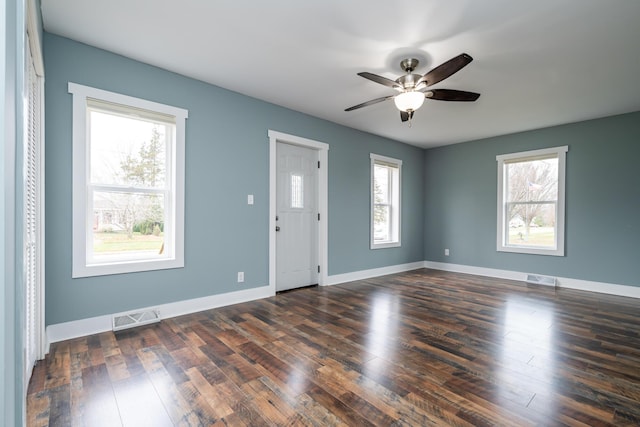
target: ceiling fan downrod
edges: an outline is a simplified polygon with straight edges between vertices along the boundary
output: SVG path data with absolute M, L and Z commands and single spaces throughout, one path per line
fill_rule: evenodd
M 404 70 L 407 74 L 411 74 L 417 67 L 419 64 L 419 60 L 414 58 L 408 58 L 403 60 L 402 60 L 400 64 L 402 70 Z

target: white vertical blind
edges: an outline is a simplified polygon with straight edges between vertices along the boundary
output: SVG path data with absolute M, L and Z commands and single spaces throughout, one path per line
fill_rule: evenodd
M 27 118 L 24 165 L 24 261 L 25 311 L 25 379 L 28 381 L 35 363 L 41 356 L 42 350 L 41 345 L 43 325 L 41 300 L 42 302 L 41 249 L 41 178 L 41 80 L 36 71 L 30 47 L 27 59 Z

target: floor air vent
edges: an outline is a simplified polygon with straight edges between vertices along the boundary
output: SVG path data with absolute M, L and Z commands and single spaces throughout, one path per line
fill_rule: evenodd
M 113 331 L 117 331 L 125 329 L 153 323 L 161 321 L 159 310 L 146 310 L 144 311 L 115 315 L 113 317 Z
M 557 281 L 555 277 L 553 277 L 538 275 L 528 274 L 526 280 L 527 283 L 542 285 L 549 286 L 554 286 L 554 288 L 557 284 Z

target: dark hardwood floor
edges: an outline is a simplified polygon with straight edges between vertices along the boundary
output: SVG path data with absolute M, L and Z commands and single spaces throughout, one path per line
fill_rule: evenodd
M 28 426 L 83 426 L 316 425 L 383 426 L 396 425 L 515 426 L 538 425 L 615 426 L 640 425 L 640 300 L 546 287 L 528 287 L 523 283 L 429 270 L 416 271 L 334 286 L 302 289 L 261 300 L 165 320 L 158 324 L 115 333 L 108 332 L 54 344 L 47 358 L 36 366 L 28 392 Z

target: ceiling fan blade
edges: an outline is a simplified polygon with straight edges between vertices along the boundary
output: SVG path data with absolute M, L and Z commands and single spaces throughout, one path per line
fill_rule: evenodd
M 351 111 L 368 106 L 373 105 L 377 103 L 382 102 L 386 100 L 394 98 L 394 94 L 389 96 L 383 97 L 371 100 L 345 109 L 345 111 Z
M 447 89 L 433 89 L 425 93 L 426 98 L 437 100 L 448 101 L 456 101 L 469 102 L 476 101 L 480 96 L 480 94 L 472 92 L 463 91 Z
M 375 82 L 397 90 L 403 90 L 402 85 L 392 80 L 372 73 L 366 72 L 362 72 L 360 73 L 356 73 L 360 76 Z
M 473 59 L 469 54 L 462 53 L 426 73 L 416 84 L 416 86 L 425 82 L 428 87 L 447 78 L 456 73 L 470 63 Z

